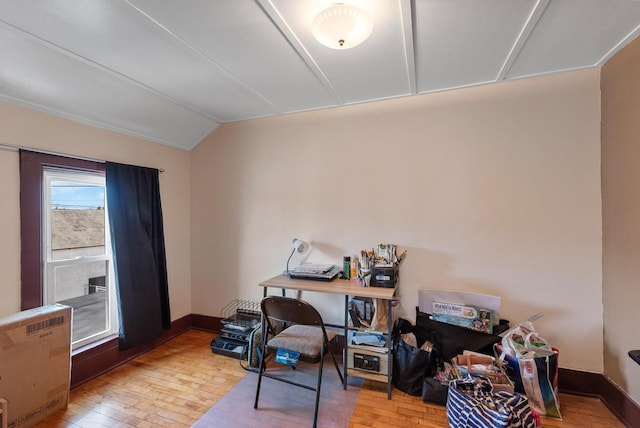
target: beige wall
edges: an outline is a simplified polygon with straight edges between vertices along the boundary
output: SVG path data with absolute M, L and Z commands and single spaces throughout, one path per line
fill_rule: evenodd
M 313 248 L 307 260 L 339 263 L 342 257 L 387 241 L 409 251 L 401 269 L 400 297 L 404 317 L 413 318 L 418 289 L 430 287 L 469 290 L 500 295 L 503 299 L 503 316 L 515 322 L 541 310 L 546 314 L 536 325 L 561 351 L 561 366 L 602 373 L 602 263 L 600 179 L 600 99 L 598 70 L 588 70 L 435 94 L 224 125 L 189 153 L 5 104 L 0 104 L 0 143 L 21 145 L 81 156 L 165 168 L 161 178 L 173 320 L 189 313 L 219 316 L 224 305 L 235 298 L 258 300 L 262 294 L 256 283 L 283 271 L 293 237 L 312 241 Z M 0 150 L 0 172 L 3 201 L 0 207 L 0 232 L 4 244 L 0 253 L 1 284 L 0 316 L 19 310 L 19 231 L 18 156 L 16 151 Z M 311 294 L 302 296 L 318 305 L 329 322 L 339 322 L 342 316 L 342 298 Z
M 640 349 L 640 337 L 637 326 L 640 321 L 640 199 L 640 78 L 640 39 L 637 39 L 610 60 L 602 69 L 601 87 L 602 93 L 602 188 L 603 210 L 603 274 L 604 316 L 604 355 L 605 373 L 640 404 L 640 367 L 627 356 L 629 350 Z
M 6 104 L 0 102 L 0 144 L 26 146 L 42 150 L 165 169 L 160 176 L 160 183 L 165 225 L 165 234 L 172 317 L 176 319 L 191 313 L 190 249 L 189 220 L 190 203 L 189 180 L 189 153 L 138 139 L 76 123 L 64 119 Z M 0 317 L 19 311 L 20 305 L 19 166 L 17 151 L 0 149 L 0 178 L 2 199 L 0 205 L 0 235 L 3 244 L 0 248 Z
M 191 152 L 192 306 L 194 313 L 219 316 L 224 305 L 235 298 L 259 300 L 262 294 L 257 282 L 282 272 L 294 237 L 312 241 L 309 261 L 341 263 L 341 258 L 382 242 L 392 242 L 409 252 L 401 267 L 399 292 L 404 317 L 413 318 L 419 288 L 449 288 L 501 295 L 504 316 L 514 323 L 542 310 L 546 316 L 535 325 L 561 351 L 560 366 L 602 373 L 602 253 L 600 179 L 600 107 L 599 70 L 594 69 L 434 94 L 223 125 Z M 343 299 L 311 293 L 302 296 L 318 305 L 327 322 L 341 322 Z

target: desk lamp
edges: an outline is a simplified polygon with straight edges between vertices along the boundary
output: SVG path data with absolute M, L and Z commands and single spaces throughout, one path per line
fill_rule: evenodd
M 293 248 L 291 253 L 287 261 L 286 270 L 284 273 L 285 276 L 288 276 L 292 273 L 289 269 L 289 264 L 290 260 L 294 254 L 295 253 L 302 254 L 306 253 L 310 245 L 306 242 L 296 238 L 297 239 L 293 239 Z

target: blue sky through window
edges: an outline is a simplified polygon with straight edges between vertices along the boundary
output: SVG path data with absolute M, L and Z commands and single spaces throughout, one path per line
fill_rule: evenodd
M 61 181 L 53 181 L 51 185 L 51 204 L 53 209 L 104 209 L 105 190 L 103 186 L 80 183 Z

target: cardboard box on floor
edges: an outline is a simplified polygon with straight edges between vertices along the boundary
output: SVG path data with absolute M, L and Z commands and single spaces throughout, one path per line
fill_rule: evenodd
M 67 407 L 69 398 L 70 382 L 72 309 L 68 306 L 53 304 L 25 311 L 0 319 L 0 398 L 7 400 L 7 406 L 3 415 L 9 428 L 31 427 L 56 412 Z

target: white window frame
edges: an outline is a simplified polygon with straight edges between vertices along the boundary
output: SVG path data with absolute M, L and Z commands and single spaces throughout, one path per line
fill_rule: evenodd
M 106 330 L 73 342 L 72 349 L 76 349 L 110 336 L 117 335 L 119 326 L 116 297 L 111 243 L 105 181 L 104 175 L 90 172 L 83 172 L 54 168 L 44 168 L 43 175 L 42 228 L 43 268 L 43 304 L 51 304 L 57 301 L 55 293 L 55 268 L 79 265 L 87 263 L 106 261 L 106 275 L 105 282 L 107 294 L 107 311 Z M 52 234 L 51 217 L 52 206 L 51 201 L 51 185 L 52 181 L 64 181 L 103 186 L 105 190 L 105 254 L 95 256 L 82 256 L 69 259 L 51 260 L 52 248 L 51 238 Z

